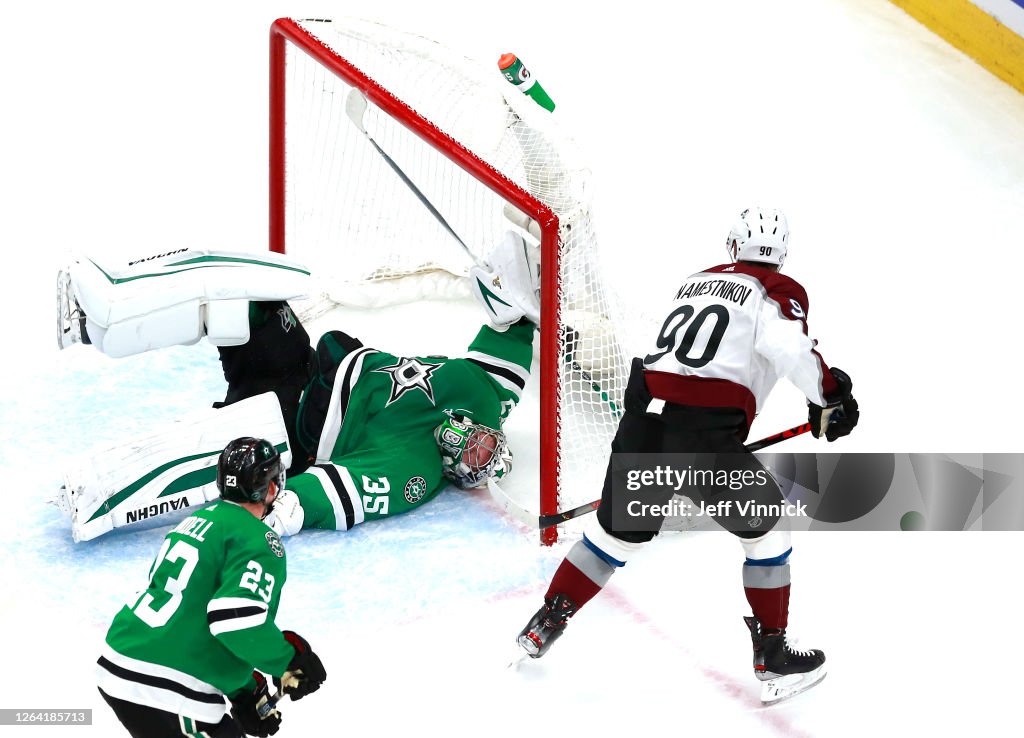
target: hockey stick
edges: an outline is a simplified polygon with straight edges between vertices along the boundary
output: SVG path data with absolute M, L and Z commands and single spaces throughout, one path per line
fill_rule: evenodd
M 808 422 L 780 432 L 745 446 L 746 450 L 750 452 L 755 452 L 767 447 L 811 431 L 811 424 Z
M 285 688 L 288 687 L 298 686 L 298 680 L 291 671 L 287 671 L 282 675 L 280 685 L 275 693 L 264 698 L 257 704 L 256 709 L 258 716 L 263 720 L 276 710 L 278 703 L 285 697 Z
M 462 247 L 475 265 L 482 266 L 476 257 L 440 212 L 394 160 L 373 138 L 365 128 L 364 119 L 368 104 L 366 97 L 357 89 L 353 88 L 347 95 L 345 103 L 346 114 L 353 123 L 366 137 L 373 147 L 402 181 L 413 193 L 422 204 Z M 573 370 L 578 372 L 584 380 L 590 384 L 592 390 L 600 396 L 609 406 L 616 418 L 621 416 L 621 411 L 608 395 L 578 363 L 572 358 L 571 354 L 565 353 L 566 362 Z M 571 327 L 565 326 L 564 329 L 574 332 Z
M 256 706 L 256 710 L 258 717 L 262 720 L 266 719 L 272 714 L 276 712 L 278 704 L 284 696 L 284 685 L 282 684 L 274 694 L 263 698 Z
M 445 218 L 391 157 L 382 148 L 367 131 L 363 122 L 368 103 L 366 97 L 357 89 L 353 88 L 346 97 L 345 106 L 346 114 L 356 127 L 365 135 L 367 139 L 389 166 L 435 218 L 463 248 L 473 261 L 477 263 L 476 258 L 465 243 L 454 230 Z
M 505 495 L 504 491 L 489 481 L 488 489 L 493 499 L 503 510 L 530 527 L 545 529 L 576 518 L 594 511 L 600 506 L 601 500 L 595 500 L 562 512 L 539 516 L 521 507 Z M 805 423 L 777 433 L 745 446 L 748 452 L 758 451 L 788 439 L 810 432 L 811 428 L 810 423 Z

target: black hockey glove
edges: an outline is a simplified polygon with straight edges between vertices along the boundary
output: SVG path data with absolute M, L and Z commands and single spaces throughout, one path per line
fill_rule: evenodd
M 319 657 L 314 653 L 306 640 L 292 631 L 283 631 L 284 638 L 295 648 L 295 656 L 289 664 L 286 673 L 279 678 L 274 677 L 274 684 L 279 687 L 283 683 L 285 693 L 293 700 L 297 700 L 319 689 L 326 678 L 326 672 Z
M 838 390 L 825 399 L 829 401 L 825 408 L 809 402 L 809 418 L 813 435 L 818 438 L 824 437 L 830 442 L 849 434 L 859 421 L 859 406 L 852 394 L 852 381 L 848 375 L 840 369 L 833 367 L 831 372 L 838 386 Z
M 263 738 L 274 735 L 278 732 L 282 718 L 276 707 L 276 703 L 272 700 L 266 679 L 261 673 L 254 671 L 252 676 L 256 681 L 256 687 L 252 690 L 243 690 L 230 699 L 232 707 L 231 714 L 246 734 Z

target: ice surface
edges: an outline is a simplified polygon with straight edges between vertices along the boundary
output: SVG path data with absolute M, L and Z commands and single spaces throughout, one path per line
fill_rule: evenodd
M 1024 183 L 1024 98 L 881 0 L 726 0 L 669 9 L 662 3 L 638 2 L 607 8 L 526 1 L 512 9 L 473 2 L 381 3 L 364 13 L 410 26 L 485 60 L 512 49 L 538 76 L 593 158 L 599 238 L 623 298 L 671 290 L 684 275 L 719 262 L 728 222 L 749 202 L 783 207 L 794 230 L 787 272 L 806 285 L 811 298 L 810 324 L 825 358 L 851 373 L 863 411 L 860 428 L 834 450 L 1021 451 L 1022 439 L 1015 403 Z M 786 704 L 763 710 L 750 668 L 738 545 L 725 534 L 668 535 L 638 555 L 578 617 L 548 658 L 506 671 L 516 633 L 533 611 L 567 544 L 548 551 L 479 495 L 449 491 L 416 514 L 347 532 L 304 534 L 288 542 L 289 579 L 278 622 L 309 637 L 331 673 L 322 692 L 286 709 L 282 735 L 492 735 L 603 734 L 648 729 L 685 735 L 860 736 L 907 730 L 935 735 L 1012 735 L 1020 648 L 1013 614 L 1021 605 L 1015 572 L 1023 534 L 803 534 L 794 544 L 792 629 L 804 646 L 826 649 L 831 673 L 822 685 Z M 112 362 L 82 346 L 58 354 L 53 344 L 53 281 L 62 250 L 70 248 L 149 254 L 186 244 L 244 249 L 265 247 L 266 30 L 276 14 L 323 15 L 339 11 L 332 3 L 180 3 L 166 7 L 101 1 L 13 8 L 0 58 L 5 73 L 4 214 L 9 304 L 0 447 L 7 498 L 0 584 L 4 708 L 96 708 L 93 728 L 2 728 L 2 735 L 121 735 L 94 688 L 93 664 L 110 618 L 144 577 L 164 529 L 129 530 L 75 546 L 57 509 L 46 504 L 66 454 L 116 440 L 219 399 L 223 389 L 215 352 L 205 344 Z M 754 427 L 756 438 L 801 421 L 799 393 L 780 386 Z M 391 350 L 414 354 L 419 334 L 399 322 L 369 341 Z M 530 423 L 516 420 L 517 485 L 528 487 Z M 791 451 L 819 448 L 805 436 L 786 443 Z

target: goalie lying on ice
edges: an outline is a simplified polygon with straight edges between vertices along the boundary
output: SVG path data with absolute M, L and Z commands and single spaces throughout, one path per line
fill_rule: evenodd
M 289 466 L 287 484 L 266 521 L 282 536 L 307 528 L 346 530 L 357 524 L 418 508 L 451 482 L 464 489 L 481 486 L 510 472 L 512 458 L 501 424 L 522 396 L 532 360 L 539 278 L 535 248 L 509 233 L 483 266 L 474 268 L 470 283 L 489 317 L 462 357 L 405 357 L 370 348 L 342 331 L 329 331 L 312 349 L 309 337 L 287 302 L 307 292 L 309 273 L 296 263 L 277 256 L 185 250 L 113 269 L 91 258 L 79 258 L 58 276 L 59 345 L 90 344 L 113 358 L 206 338 L 217 346 L 228 387 L 224 401 L 157 434 L 82 457 L 66 469 L 59 504 L 71 515 L 74 540 L 88 540 L 112 529 L 216 498 L 215 467 L 219 451 L 232 439 L 246 434 L 271 440 Z

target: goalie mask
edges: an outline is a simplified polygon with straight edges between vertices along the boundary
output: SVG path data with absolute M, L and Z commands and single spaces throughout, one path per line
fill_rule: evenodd
M 222 499 L 238 503 L 263 502 L 268 495 L 271 482 L 275 482 L 278 492 L 283 490 L 285 482 L 285 468 L 280 454 L 274 446 L 268 441 L 251 437 L 243 437 L 231 441 L 225 448 L 218 459 L 216 484 Z
M 449 412 L 449 417 L 435 431 L 435 437 L 442 459 L 442 471 L 445 477 L 462 489 L 471 489 L 485 485 L 489 479 L 500 480 L 510 472 L 512 464 L 512 454 L 508 447 L 506 436 L 503 432 L 474 422 L 465 416 Z

